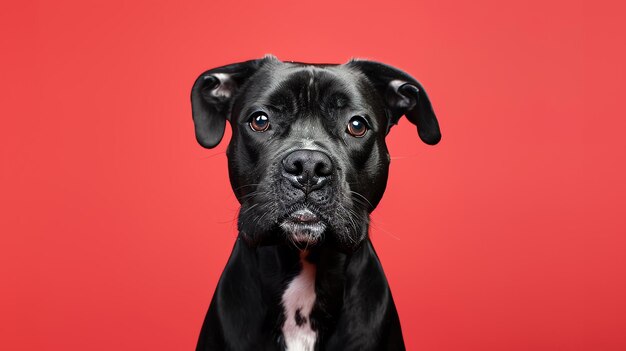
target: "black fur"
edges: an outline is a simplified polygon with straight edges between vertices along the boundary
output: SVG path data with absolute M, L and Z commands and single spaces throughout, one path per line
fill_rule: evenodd
M 216 146 L 223 136 L 226 120 L 230 121 L 233 135 L 227 150 L 230 179 L 235 194 L 241 205 L 238 222 L 240 234 L 217 288 L 200 334 L 197 350 L 284 350 L 281 328 L 284 319 L 280 298 L 286 286 L 300 270 L 299 252 L 304 249 L 309 253 L 308 260 L 316 265 L 316 302 L 310 318 L 297 314 L 298 325 L 309 323 L 317 333 L 316 350 L 403 350 L 404 346 L 398 317 L 382 268 L 368 237 L 369 213 L 376 207 L 385 190 L 390 157 L 384 140 L 390 129 L 403 114 L 417 126 L 420 138 L 427 144 L 436 144 L 441 138 L 438 124 L 429 100 L 422 86 L 409 75 L 393 67 L 372 61 L 353 60 L 343 65 L 310 64 L 280 61 L 269 56 L 262 59 L 228 65 L 205 72 L 196 80 L 191 93 L 196 136 L 201 145 L 208 148 Z M 355 137 L 346 131 L 354 116 L 360 116 L 369 129 L 363 137 Z M 253 131 L 249 122 L 260 114 L 269 117 L 269 129 L 263 132 Z M 309 223 L 309 215 L 316 219 Z

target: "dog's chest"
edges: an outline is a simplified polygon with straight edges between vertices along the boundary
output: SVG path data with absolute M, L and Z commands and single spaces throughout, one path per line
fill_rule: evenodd
M 291 351 L 313 351 L 317 337 L 317 333 L 311 328 L 310 315 L 316 299 L 315 286 L 316 266 L 305 259 L 306 254 L 304 252 L 301 256 L 302 270 L 288 285 L 282 296 L 282 304 L 285 317 L 285 321 L 282 327 L 283 338 L 285 342 L 286 350 Z

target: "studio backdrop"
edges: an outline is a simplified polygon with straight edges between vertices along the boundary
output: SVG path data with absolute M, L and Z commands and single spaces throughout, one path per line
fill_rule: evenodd
M 390 176 L 386 193 L 373 215 L 370 234 L 390 284 L 408 350 L 626 350 L 626 231 L 624 69 L 623 5 L 584 1 L 221 1 L 58 1 L 6 2 L 0 12 L 1 39 L 0 118 L 0 350 L 193 350 L 212 295 L 237 235 L 236 220 L 238 205 L 228 181 L 225 150 L 230 137 L 230 126 L 221 144 L 210 151 L 196 144 L 189 97 L 194 79 L 206 69 L 272 54 L 285 61 L 341 64 L 355 57 L 381 61 L 405 70 L 424 84 L 439 119 L 443 138 L 436 147 L 422 144 L 413 125 L 402 119 L 387 138 L 391 156 Z

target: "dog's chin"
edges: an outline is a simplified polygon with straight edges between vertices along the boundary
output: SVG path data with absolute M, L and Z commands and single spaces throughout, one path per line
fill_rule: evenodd
M 280 227 L 285 235 L 288 242 L 290 242 L 299 249 L 306 249 L 314 246 L 320 244 L 323 238 L 323 235 L 327 227 L 326 223 L 320 219 L 317 215 L 308 209 L 305 208 L 292 213 L 284 220 L 280 223 Z
M 305 204 L 299 204 L 284 212 L 279 213 L 274 209 L 268 209 L 261 206 L 250 209 L 242 207 L 238 221 L 240 235 L 251 248 L 262 246 L 281 245 L 285 244 L 299 250 L 305 250 L 318 248 L 322 246 L 346 253 L 351 253 L 358 249 L 363 241 L 367 237 L 368 219 L 367 213 L 362 213 L 361 217 L 350 218 L 355 212 L 342 211 L 343 206 L 335 210 L 327 211 L 332 213 L 334 217 L 329 217 L 315 208 L 310 207 Z

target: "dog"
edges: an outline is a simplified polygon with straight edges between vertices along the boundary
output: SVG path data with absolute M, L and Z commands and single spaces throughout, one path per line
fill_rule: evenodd
M 385 141 L 390 129 L 404 115 L 415 126 L 422 141 L 430 145 L 438 144 L 441 137 L 439 125 L 425 90 L 413 77 L 394 67 L 374 61 L 354 59 L 344 64 L 312 64 L 281 60 L 269 55 L 263 58 L 226 65 L 202 73 L 193 84 L 191 95 L 192 110 L 196 139 L 204 148 L 213 148 L 222 140 L 227 119 L 232 129 L 232 137 L 226 151 L 230 182 L 241 207 L 238 216 L 238 236 L 231 255 L 219 281 L 199 336 L 196 350 L 287 350 L 291 351 L 334 350 L 405 350 L 399 319 L 385 275 L 368 235 L 369 215 L 379 202 L 386 187 L 390 158 Z

